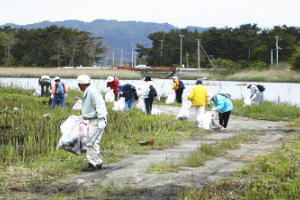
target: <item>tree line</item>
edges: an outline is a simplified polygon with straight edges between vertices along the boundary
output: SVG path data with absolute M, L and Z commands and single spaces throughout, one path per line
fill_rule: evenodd
M 167 32 L 154 32 L 147 37 L 152 41 L 152 47 L 146 47 L 140 44 L 136 44 L 136 50 L 140 61 L 152 66 L 179 66 L 181 60 L 182 64 L 189 67 L 203 67 L 222 67 L 241 68 L 256 67 L 260 68 L 269 66 L 271 63 L 271 56 L 273 53 L 273 59 L 275 64 L 277 58 L 276 49 L 276 38 L 278 35 L 278 54 L 279 62 L 290 62 L 294 68 L 300 68 L 300 29 L 295 27 L 281 26 L 275 26 L 271 29 L 264 29 L 260 28 L 255 24 L 243 24 L 236 28 L 224 27 L 226 28 L 210 28 L 206 31 L 202 32 L 194 31 L 190 31 L 186 29 L 178 29 Z
M 106 49 L 102 44 L 102 37 L 93 37 L 91 33 L 69 28 L 55 26 L 51 26 L 46 28 L 30 29 L 23 29 L 25 28 L 16 29 L 9 27 L 4 27 L 0 28 L 0 65 L 7 66 L 39 66 L 43 67 L 78 66 L 82 65 L 85 66 L 89 66 L 94 65 L 97 61 L 102 59 L 102 56 Z

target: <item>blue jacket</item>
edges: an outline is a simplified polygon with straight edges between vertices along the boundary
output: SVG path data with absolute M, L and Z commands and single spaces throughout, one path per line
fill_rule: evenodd
M 220 114 L 221 113 L 227 112 L 233 110 L 233 104 L 231 100 L 227 97 L 223 95 L 218 94 L 214 96 L 213 99 L 215 105 L 215 109 L 219 110 Z

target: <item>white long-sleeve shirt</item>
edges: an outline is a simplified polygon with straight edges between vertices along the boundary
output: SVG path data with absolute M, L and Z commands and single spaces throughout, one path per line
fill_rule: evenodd
M 107 111 L 105 103 L 101 94 L 98 93 L 97 89 L 91 86 L 88 86 L 84 92 L 82 102 L 82 114 L 83 118 L 93 119 L 94 118 L 99 118 L 97 119 L 105 118 L 106 120 Z

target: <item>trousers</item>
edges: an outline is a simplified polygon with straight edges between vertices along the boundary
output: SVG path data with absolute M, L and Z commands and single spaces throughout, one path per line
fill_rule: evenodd
M 87 145 L 86 148 L 86 156 L 88 163 L 93 164 L 91 165 L 96 166 L 102 164 L 103 161 L 100 152 L 100 144 L 104 131 L 104 127 L 101 131 L 98 127 L 99 119 L 91 119 L 93 120 L 89 120 L 88 127 L 87 140 L 93 139 L 92 141 L 94 141 L 91 145 Z M 98 137 L 93 137 L 96 136 Z

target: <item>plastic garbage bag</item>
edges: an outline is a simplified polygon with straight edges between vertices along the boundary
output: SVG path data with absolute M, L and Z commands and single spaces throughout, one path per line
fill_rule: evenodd
M 203 128 L 207 130 L 221 130 L 222 126 L 216 122 L 215 117 L 216 119 L 216 112 L 212 111 L 206 111 L 204 115 Z
M 251 106 L 251 102 L 252 103 L 250 98 L 245 98 L 244 101 L 244 106 Z
M 161 114 L 161 110 L 160 110 L 156 108 L 152 108 L 151 114 L 154 115 L 160 115 Z
M 125 98 L 123 97 L 122 96 L 119 100 L 114 102 L 114 106 L 113 106 L 112 110 L 117 111 L 125 111 Z
M 137 109 L 143 111 L 141 112 L 146 112 L 144 100 L 143 98 L 139 98 L 137 103 L 136 106 Z
M 105 102 L 114 102 L 115 98 L 115 97 L 114 93 L 112 89 L 108 89 L 105 95 Z
M 36 88 L 34 91 L 33 95 L 39 97 L 41 97 L 41 88 L 39 87 L 40 88 Z
M 62 135 L 56 148 L 59 149 L 63 149 L 72 153 L 79 155 L 83 152 L 85 151 L 85 143 L 87 136 L 88 125 L 88 121 L 82 120 L 82 118 L 83 117 L 79 116 L 72 115 L 67 118 L 67 120 L 62 123 L 60 127 L 62 134 Z
M 77 102 L 73 105 L 72 109 L 75 110 L 81 110 L 82 108 L 82 100 L 77 100 Z
M 169 94 L 168 95 L 166 100 L 166 104 L 172 104 L 176 101 L 175 100 L 176 97 L 174 92 L 173 92 Z
M 190 117 L 190 109 L 192 105 L 191 101 L 188 100 L 184 100 L 178 114 L 177 115 L 177 119 L 186 120 Z

